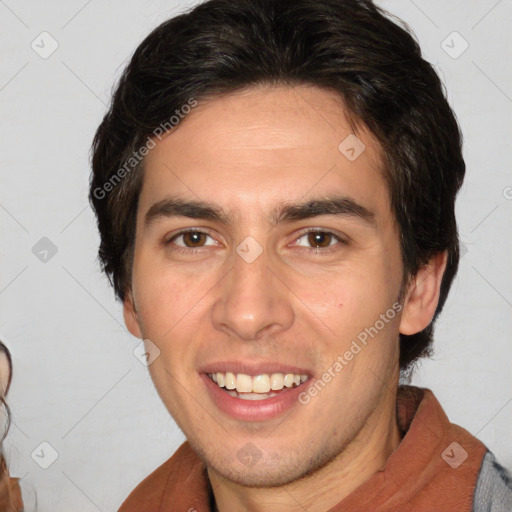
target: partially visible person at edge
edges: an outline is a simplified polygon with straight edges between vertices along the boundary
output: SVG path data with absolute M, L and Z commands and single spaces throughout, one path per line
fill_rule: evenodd
M 20 487 L 19 488 L 18 478 L 11 478 L 6 463 L 1 445 L 7 434 L 10 421 L 10 414 L 9 409 L 5 401 L 5 397 L 9 389 L 12 377 L 12 362 L 10 353 L 6 346 L 0 341 L 0 418 L 2 422 L 0 436 L 0 512 L 23 512 L 23 506 Z
M 187 438 L 186 442 L 127 496 L 120 512 L 253 511 L 512 511 L 511 477 L 481 441 L 449 420 L 431 390 L 401 383 L 400 372 L 407 377 L 418 359 L 431 353 L 434 321 L 442 309 L 460 260 L 454 204 L 465 173 L 460 129 L 435 69 L 422 58 L 420 48 L 408 26 L 368 0 L 210 0 L 159 25 L 138 47 L 120 79 L 110 107 L 93 140 L 90 197 L 101 235 L 100 260 L 123 305 L 125 322 L 131 334 L 144 340 L 151 377 L 165 406 Z

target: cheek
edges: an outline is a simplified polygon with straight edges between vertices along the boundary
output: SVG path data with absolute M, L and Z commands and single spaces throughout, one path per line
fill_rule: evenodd
M 397 297 L 400 284 L 396 277 L 391 273 L 387 263 L 383 261 L 378 265 L 366 266 L 348 266 L 339 271 L 325 275 L 319 280 L 302 283 L 302 291 L 300 295 L 306 307 L 304 310 L 306 315 L 311 315 L 310 311 L 327 326 L 333 335 L 328 337 L 337 348 L 354 339 L 364 330 L 374 325 L 376 321 L 392 307 Z M 392 326 L 396 322 L 389 321 L 382 334 L 388 335 Z M 397 269 L 392 269 L 395 274 Z
M 381 287 L 379 282 L 380 276 L 376 274 L 375 270 L 359 265 L 347 265 L 334 272 L 325 273 L 322 277 L 308 282 L 306 286 L 302 285 L 304 296 L 308 298 L 309 303 L 318 306 L 318 311 L 326 315 L 335 314 L 349 314 L 355 312 L 363 306 L 370 307 L 377 296 L 375 290 Z
M 182 318 L 191 313 L 200 298 L 200 285 L 191 278 L 181 276 L 168 268 L 163 268 L 153 264 L 145 266 L 141 264 L 133 275 L 133 286 L 138 314 L 143 324 L 148 330 L 147 334 L 149 338 L 154 337 L 158 339 L 166 336 L 169 330 Z

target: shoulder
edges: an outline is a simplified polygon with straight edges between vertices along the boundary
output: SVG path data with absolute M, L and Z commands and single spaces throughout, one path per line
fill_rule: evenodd
M 482 463 L 475 489 L 473 512 L 512 512 L 512 474 L 504 467 L 498 463 L 494 455 L 491 451 L 487 451 Z
M 184 442 L 172 456 L 143 480 L 128 496 L 121 506 L 118 512 L 140 512 L 140 510 L 159 510 L 166 494 L 170 488 L 179 485 L 180 480 L 198 466 L 198 461 L 197 457 L 191 448 L 188 442 Z

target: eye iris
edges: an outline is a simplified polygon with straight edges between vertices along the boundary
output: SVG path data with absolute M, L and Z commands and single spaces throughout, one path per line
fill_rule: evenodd
M 329 233 L 319 232 L 312 232 L 308 234 L 308 241 L 312 246 L 329 247 L 331 240 L 331 236 Z
M 191 232 L 187 232 L 183 234 L 183 239 L 185 243 L 185 245 L 194 247 L 197 246 L 201 246 L 201 239 L 204 235 L 204 233 L 202 233 L 193 231 Z M 188 241 L 191 241 L 191 245 L 189 245 Z
M 312 246 L 319 247 L 328 247 L 330 244 L 332 236 L 331 234 L 324 232 L 310 232 L 308 235 L 308 241 Z M 182 235 L 186 246 L 193 247 L 202 246 L 201 242 L 204 242 L 204 238 L 205 234 L 200 232 L 192 231 L 191 232 L 187 232 Z

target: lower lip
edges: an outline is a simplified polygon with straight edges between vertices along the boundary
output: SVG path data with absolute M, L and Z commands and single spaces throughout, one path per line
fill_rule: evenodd
M 215 383 L 205 374 L 200 374 L 212 399 L 220 410 L 233 418 L 245 421 L 261 421 L 275 418 L 291 408 L 295 405 L 299 405 L 298 396 L 306 389 L 306 385 L 310 383 L 312 378 L 296 387 L 281 391 L 278 395 L 271 398 L 256 401 L 244 400 L 239 398 L 233 397 L 221 388 Z

